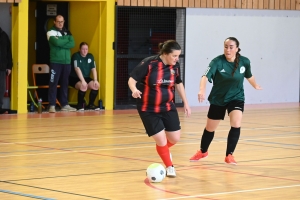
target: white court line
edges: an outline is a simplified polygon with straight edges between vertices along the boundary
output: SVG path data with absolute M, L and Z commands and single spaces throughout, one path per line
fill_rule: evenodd
M 283 126 L 281 127 L 273 127 L 257 128 L 241 128 L 241 131 L 246 130 L 262 130 L 275 129 L 290 128 L 300 128 L 300 126 Z M 227 130 L 215 130 L 218 132 L 228 132 L 229 129 L 225 129 Z M 198 132 L 188 132 L 191 133 L 200 133 Z
M 139 137 L 143 137 L 147 134 L 142 134 L 140 135 L 122 136 L 115 136 L 105 137 L 87 138 L 72 139 L 56 140 L 43 140 L 39 141 L 23 142 L 14 142 L 0 143 L 0 145 L 4 145 L 21 144 L 26 144 L 39 143 L 43 143 L 60 142 L 76 141 L 87 140 L 95 140 L 109 138 L 122 138 Z M 281 128 L 300 128 L 300 126 L 289 126 L 285 127 L 280 127 L 264 128 L 260 128 L 242 129 L 243 130 L 263 130 Z M 185 132 L 181 134 L 184 135 L 182 134 L 198 133 L 203 133 L 201 132 Z M 217 130 L 217 132 L 228 132 L 228 129 L 224 130 Z M 263 138 L 258 138 L 261 139 L 265 139 Z
M 117 148 L 101 149 L 83 150 L 78 151 L 65 148 L 61 148 L 61 149 L 53 147 L 46 147 L 52 150 L 56 150 L 60 152 L 43 153 L 29 154 L 20 154 L 14 155 L 0 156 L 0 158 L 14 157 L 27 156 L 36 156 L 48 154 L 49 155 L 73 153 L 96 152 L 94 151 L 105 151 L 124 150 L 132 149 L 149 148 L 153 148 L 153 144 L 152 146 L 139 146 L 131 147 Z M 300 136 L 293 136 L 291 137 L 279 137 L 261 138 L 256 138 L 257 140 L 266 139 L 286 138 L 300 137 Z M 195 142 L 197 143 L 179 143 L 175 145 L 177 145 L 181 146 L 195 144 L 199 144 L 199 142 Z M 238 140 L 241 141 L 245 141 L 249 140 L 253 141 L 256 139 L 245 139 L 243 140 Z M 12 144 L 16 145 L 21 143 L 4 143 L 7 144 Z M 225 140 L 223 141 L 214 141 L 223 143 L 224 142 L 228 142 Z M 66 151 L 64 151 L 62 150 L 66 149 L 68 150 Z M 41 147 L 43 147 L 42 145 Z M 38 149 L 38 146 L 37 147 Z
M 229 192 L 214 193 L 208 194 L 203 194 L 190 196 L 178 197 L 173 198 L 159 199 L 160 200 L 166 200 L 181 199 L 185 199 L 199 197 L 203 197 L 212 196 L 223 195 L 239 193 L 253 192 L 260 191 L 270 190 L 279 189 L 287 188 L 298 187 L 300 186 L 299 184 L 295 185 L 283 186 L 275 187 L 263 188 L 248 190 L 241 190 Z
M 84 150 L 78 151 L 74 150 L 70 150 L 64 151 L 64 148 L 58 149 L 60 148 L 56 148 L 48 147 L 47 148 L 59 151 L 59 152 L 44 153 L 30 154 L 20 154 L 16 155 L 0 156 L 0 158 L 8 157 L 12 157 L 29 156 L 35 156 L 49 154 L 47 155 L 59 154 L 76 153 L 82 153 L 89 152 L 100 151 L 117 150 L 131 149 L 144 148 L 153 148 L 153 144 L 152 146 L 144 146 L 134 147 L 118 148 L 102 149 Z M 199 143 L 195 143 L 193 144 L 197 144 Z M 16 143 L 14 144 L 19 144 L 17 143 Z M 37 147 L 38 149 L 38 146 Z M 64 152 L 61 152 L 62 151 Z
M 109 137 L 104 137 L 88 138 L 71 139 L 59 140 L 45 140 L 39 141 L 23 142 L 8 142 L 7 140 L 7 143 L 0 143 L 0 145 L 4 145 L 19 144 L 25 144 L 38 143 L 59 142 L 77 141 L 86 140 L 94 140 L 103 139 L 107 138 L 105 139 L 114 138 L 124 138 L 139 137 L 143 137 L 146 135 L 133 135 L 131 136 L 125 136 Z

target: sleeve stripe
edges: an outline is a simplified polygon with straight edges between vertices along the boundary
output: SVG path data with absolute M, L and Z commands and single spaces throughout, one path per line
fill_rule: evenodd
M 204 74 L 206 76 L 209 71 L 211 67 L 208 67 Z

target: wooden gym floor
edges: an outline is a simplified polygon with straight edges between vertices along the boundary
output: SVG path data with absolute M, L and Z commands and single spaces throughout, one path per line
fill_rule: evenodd
M 178 108 L 182 127 L 181 141 L 171 149 L 174 165 L 177 171 L 177 178 L 166 178 L 160 183 L 151 183 L 146 179 L 145 172 L 148 165 L 155 162 L 162 163 L 156 152 L 153 140 L 147 137 L 136 110 L 108 111 L 95 111 L 70 113 L 1 115 L 0 120 L 1 133 L 0 144 L 0 200 L 25 200 L 36 199 L 59 200 L 126 199 L 132 200 L 175 199 L 212 199 L 216 200 L 233 199 L 300 199 L 300 110 L 299 103 L 286 103 L 288 104 L 246 105 L 243 119 L 241 136 L 234 155 L 239 165 L 235 166 L 224 164 L 226 145 L 226 140 L 229 128 L 228 117 L 220 124 L 216 132 L 215 137 L 209 149 L 209 157 L 198 162 L 189 162 L 189 158 L 199 149 L 200 140 L 206 121 L 207 107 L 192 107 L 192 117 L 188 118 L 183 116 L 182 108 Z

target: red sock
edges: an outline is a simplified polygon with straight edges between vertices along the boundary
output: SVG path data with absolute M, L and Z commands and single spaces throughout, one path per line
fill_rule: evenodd
M 160 146 L 156 145 L 156 148 L 157 152 L 161 158 L 164 163 L 166 167 L 172 166 L 172 162 L 170 158 L 170 154 L 168 145 L 162 146 Z
M 169 148 L 173 146 L 174 145 L 176 144 L 171 143 L 171 141 L 170 143 L 168 139 L 167 141 L 167 145 Z

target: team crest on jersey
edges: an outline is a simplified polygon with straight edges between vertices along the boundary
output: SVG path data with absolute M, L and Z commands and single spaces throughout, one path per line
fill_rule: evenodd
M 89 63 L 93 62 L 92 61 L 89 57 L 88 62 Z
M 175 73 L 176 72 L 172 69 L 170 69 L 170 72 L 173 76 Z
M 240 69 L 240 72 L 241 74 L 245 72 L 245 67 L 243 65 Z

